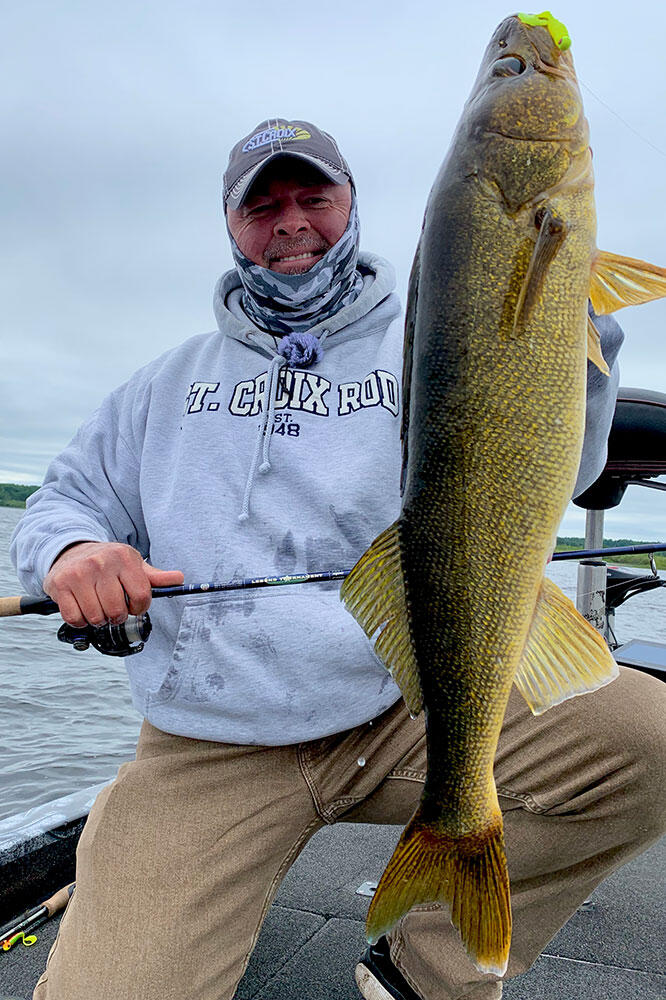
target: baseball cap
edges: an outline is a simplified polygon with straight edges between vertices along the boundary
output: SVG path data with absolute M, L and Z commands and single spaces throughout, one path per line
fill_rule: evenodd
M 279 118 L 273 118 L 261 122 L 232 148 L 224 176 L 223 195 L 225 204 L 235 209 L 241 205 L 258 174 L 271 160 L 284 155 L 296 156 L 315 166 L 333 183 L 344 184 L 351 179 L 351 172 L 333 137 L 309 122 Z

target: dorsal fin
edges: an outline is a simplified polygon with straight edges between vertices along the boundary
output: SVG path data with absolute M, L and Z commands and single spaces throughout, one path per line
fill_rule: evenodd
M 403 496 L 406 482 L 408 459 L 408 437 L 413 348 L 420 270 L 420 251 L 421 245 L 419 240 L 411 270 L 408 289 L 403 350 L 402 393 L 402 422 L 401 426 L 402 460 L 400 491 Z
M 630 258 L 599 250 L 592 265 L 590 281 L 590 297 L 594 311 L 598 314 L 607 314 L 627 306 L 640 304 L 666 296 L 666 269 L 662 268 L 639 259 Z

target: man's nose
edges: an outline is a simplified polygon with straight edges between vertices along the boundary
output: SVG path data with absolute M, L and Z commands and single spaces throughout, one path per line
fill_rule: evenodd
M 290 237 L 307 231 L 310 227 L 310 225 L 306 215 L 298 205 L 291 205 L 284 208 L 275 224 L 273 232 L 275 236 Z

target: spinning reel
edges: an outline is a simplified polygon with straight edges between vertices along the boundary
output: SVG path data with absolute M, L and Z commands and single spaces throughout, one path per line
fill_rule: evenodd
M 152 630 L 152 626 L 148 613 L 137 616 L 128 616 L 125 622 L 118 624 L 108 622 L 98 626 L 88 624 L 84 626 L 74 626 L 65 622 L 59 629 L 57 635 L 60 641 L 72 645 L 76 650 L 83 651 L 92 646 L 105 655 L 124 657 L 141 652 Z

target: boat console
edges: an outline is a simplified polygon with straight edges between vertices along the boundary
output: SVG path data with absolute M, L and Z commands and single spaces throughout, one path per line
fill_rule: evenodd
M 585 548 L 602 549 L 604 511 L 619 505 L 629 484 L 666 491 L 666 483 L 653 481 L 658 477 L 666 475 L 666 394 L 657 391 L 620 386 L 608 444 L 608 458 L 601 475 L 587 490 L 572 502 L 587 511 Z M 666 581 L 659 576 L 653 560 L 651 574 L 608 566 L 600 558 L 581 561 L 579 566 L 577 607 L 604 634 L 617 661 L 644 671 L 666 681 L 666 644 L 633 639 L 622 645 L 617 644 L 613 630 L 615 608 L 639 593 L 666 585 Z
M 656 477 L 666 475 L 666 394 L 652 390 L 619 387 L 616 408 L 608 443 L 608 458 L 604 469 L 598 479 L 582 494 L 573 501 L 578 506 L 588 510 L 607 510 L 620 504 L 629 483 L 659 489 L 666 489 L 666 485 L 649 482 Z

